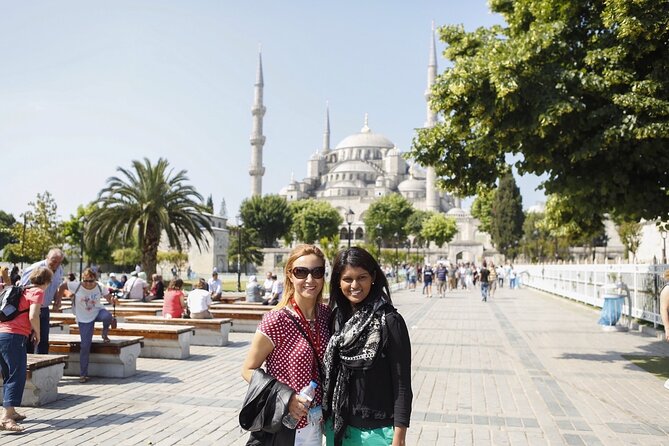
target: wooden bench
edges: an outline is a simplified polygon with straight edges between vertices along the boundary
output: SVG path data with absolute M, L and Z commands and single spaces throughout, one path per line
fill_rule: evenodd
M 136 361 L 141 351 L 142 337 L 110 336 L 112 342 L 104 343 L 100 337 L 94 337 L 89 359 L 89 376 L 124 378 L 134 375 L 136 371 Z M 72 334 L 60 334 L 58 335 L 50 335 L 49 344 L 49 352 L 53 354 L 68 354 L 67 366 L 65 370 L 65 376 L 80 376 L 80 336 Z
M 231 330 L 233 332 L 246 332 L 251 333 L 255 332 L 258 324 L 262 318 L 267 312 L 266 310 L 244 309 L 209 309 L 214 318 L 227 318 L 232 319 L 233 323 Z
M 122 322 L 125 317 L 130 316 L 142 315 L 145 316 L 157 316 L 161 315 L 162 311 L 162 306 L 159 308 L 148 308 L 136 306 L 121 306 L 117 305 L 115 311 L 116 316 L 118 321 Z M 114 313 L 113 306 L 104 306 L 110 313 Z
M 195 330 L 191 340 L 191 345 L 212 346 L 224 346 L 228 344 L 228 339 L 230 330 L 233 324 L 231 319 L 227 318 L 211 319 L 189 319 L 173 318 L 169 319 L 159 316 L 130 316 L 126 318 L 127 322 L 146 324 L 160 324 L 180 326 L 194 326 Z
M 185 359 L 190 357 L 190 348 L 192 336 L 195 330 L 194 326 L 190 325 L 180 326 L 161 324 L 160 325 L 154 324 L 132 323 L 125 322 L 118 324 L 116 329 L 110 329 L 110 335 L 123 336 L 136 336 L 143 337 L 144 342 L 140 353 L 140 357 L 144 357 L 164 359 Z M 102 323 L 95 323 L 94 335 L 101 335 L 102 329 Z M 74 324 L 71 328 L 71 334 L 80 334 L 78 325 Z
M 224 294 L 217 302 L 226 303 L 231 303 L 229 304 L 239 301 L 244 301 L 245 299 L 245 295 L 232 295 L 228 294 L 228 295 Z
M 56 321 L 51 320 L 49 324 L 50 329 L 50 333 L 59 334 L 65 334 L 69 333 L 69 324 L 66 324 L 62 322 Z
M 58 396 L 57 385 L 63 375 L 64 370 L 67 364 L 68 355 L 49 355 L 27 354 L 27 369 L 26 382 L 22 398 L 21 406 L 38 407 L 47 404 L 56 400 Z M 0 397 L 2 397 L 2 384 L 0 381 Z
M 213 303 L 210 307 L 210 309 L 221 310 L 232 310 L 234 311 L 243 309 L 250 310 L 254 310 L 267 312 L 272 310 L 275 307 L 267 305 L 264 305 L 257 303 L 238 302 L 238 303 L 229 304 L 223 303 Z

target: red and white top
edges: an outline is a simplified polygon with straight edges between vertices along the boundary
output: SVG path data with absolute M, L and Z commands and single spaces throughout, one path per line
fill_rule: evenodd
M 258 326 L 258 331 L 267 336 L 273 344 L 274 348 L 266 359 L 266 368 L 268 373 L 297 392 L 308 385 L 311 380 L 317 381 L 318 385 L 314 406 L 322 404 L 322 384 L 318 377 L 318 367 L 314 358 L 313 351 L 307 340 L 287 314 L 283 310 L 271 311 L 266 314 Z M 318 334 L 318 360 L 322 361 L 330 336 L 328 324 L 330 318 L 331 310 L 327 305 L 319 304 L 317 314 L 317 318 L 313 325 Z M 297 313 L 287 308 L 301 325 L 307 335 L 313 327 L 306 326 Z M 304 416 L 297 425 L 297 430 L 307 425 L 307 420 Z
M 26 311 L 10 321 L 0 323 L 0 333 L 20 334 L 19 335 L 29 336 L 32 330 L 29 317 L 29 311 Z M 19 301 L 18 311 L 29 310 L 31 304 L 37 304 L 41 306 L 43 302 L 45 292 L 37 287 L 24 288 L 22 296 Z

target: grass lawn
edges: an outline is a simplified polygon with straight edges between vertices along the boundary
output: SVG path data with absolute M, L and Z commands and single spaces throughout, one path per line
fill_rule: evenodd
M 641 356 L 623 355 L 623 357 L 639 367 L 652 374 L 656 375 L 656 376 L 665 380 L 669 378 L 669 357 L 657 356 Z

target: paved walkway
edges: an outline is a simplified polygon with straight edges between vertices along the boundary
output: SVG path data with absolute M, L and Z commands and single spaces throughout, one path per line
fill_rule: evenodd
M 621 354 L 669 356 L 669 344 L 639 333 L 603 333 L 597 324 L 598 312 L 576 303 L 533 291 L 502 289 L 492 302 L 482 303 L 476 291 L 457 291 L 442 299 L 428 299 L 417 293 L 404 291 L 394 294 L 396 304 L 407 321 L 412 336 L 414 407 L 407 445 L 669 445 L 669 390 L 664 390 L 662 381 L 621 358 Z M 27 408 L 26 432 L 20 435 L 0 433 L 1 445 L 175 445 L 188 444 L 244 445 L 247 436 L 237 425 L 237 414 L 247 387 L 238 374 L 249 345 L 251 334 L 233 334 L 228 347 L 192 347 L 193 356 L 186 361 L 139 358 L 137 376 L 124 380 L 96 379 L 84 385 L 68 376 L 60 384 L 61 399 L 43 408 Z

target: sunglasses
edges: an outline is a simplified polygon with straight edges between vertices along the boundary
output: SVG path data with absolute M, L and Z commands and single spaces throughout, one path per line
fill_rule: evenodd
M 86 279 L 82 281 L 85 283 L 94 283 L 97 281 L 94 279 Z
M 324 277 L 325 271 L 325 267 L 318 267 L 311 269 L 304 267 L 296 267 L 291 270 L 293 276 L 298 279 L 306 279 L 310 273 L 313 279 L 320 279 Z

